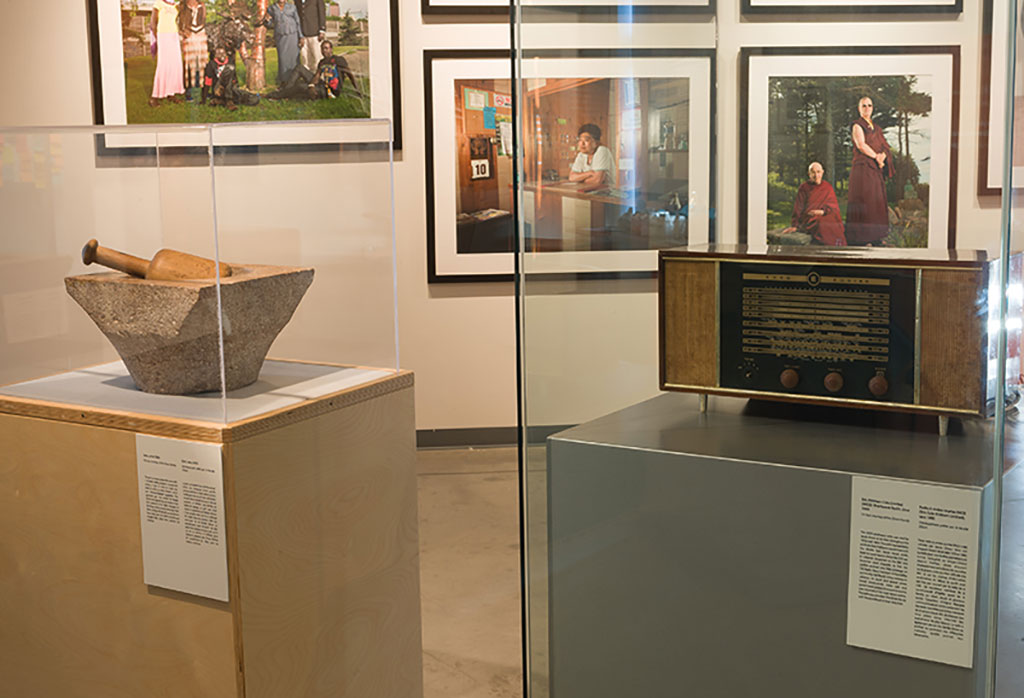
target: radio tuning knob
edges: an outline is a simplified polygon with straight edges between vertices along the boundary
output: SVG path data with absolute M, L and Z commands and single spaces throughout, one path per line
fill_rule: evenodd
M 824 387 L 830 392 L 835 393 L 842 389 L 844 382 L 841 374 L 833 371 L 827 374 L 824 379 Z
M 868 381 L 868 388 L 872 395 L 876 397 L 880 397 L 886 394 L 888 390 L 888 383 L 883 374 L 877 374 Z
M 799 382 L 799 375 L 797 371 L 791 368 L 787 368 L 781 372 L 779 379 L 781 384 L 787 389 L 792 389 L 796 387 Z

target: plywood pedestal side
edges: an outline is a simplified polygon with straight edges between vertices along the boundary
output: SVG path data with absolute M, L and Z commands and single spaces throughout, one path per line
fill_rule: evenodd
M 227 425 L 158 417 L 150 414 L 112 416 L 109 411 L 63 404 L 50 411 L 39 401 L 0 397 L 0 696 L 73 698 L 206 697 L 270 698 L 333 696 L 368 698 L 421 698 L 422 687 L 414 424 L 412 374 L 402 372 Z M 172 436 L 178 428 L 223 446 L 230 602 L 222 603 L 143 584 L 135 444 L 136 432 Z

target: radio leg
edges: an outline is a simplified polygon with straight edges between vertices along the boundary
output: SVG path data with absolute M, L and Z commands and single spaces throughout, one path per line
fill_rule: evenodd
M 708 394 L 698 394 L 699 402 L 699 411 L 702 413 L 706 413 L 708 404 Z
M 949 421 L 949 417 L 940 415 L 938 418 L 938 431 L 940 436 L 946 436 L 948 432 Z

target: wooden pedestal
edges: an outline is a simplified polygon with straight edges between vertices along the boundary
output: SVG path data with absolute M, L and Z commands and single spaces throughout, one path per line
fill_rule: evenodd
M 228 424 L 55 403 L 0 393 L 0 694 L 28 698 L 180 696 L 266 698 L 329 696 L 419 698 L 422 692 L 414 422 L 412 373 L 400 372 Z M 224 473 L 230 602 L 222 603 L 143 584 L 135 440 L 138 433 L 221 443 Z

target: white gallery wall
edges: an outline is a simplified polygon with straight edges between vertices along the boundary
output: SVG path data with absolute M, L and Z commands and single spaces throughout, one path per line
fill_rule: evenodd
M 434 429 L 510 426 L 516 424 L 514 310 L 511 283 L 431 286 L 426 283 L 426 244 L 424 186 L 422 48 L 430 45 L 431 27 L 422 27 L 417 3 L 403 3 L 401 42 L 404 149 L 395 164 L 398 264 L 398 303 L 401 365 L 416 372 L 417 428 Z M 0 28 L 0 89 L 9 92 L 0 102 L 0 126 L 89 125 L 92 119 L 91 85 L 85 0 L 61 0 L 46 3 L 0 0 L 0 9 L 7 19 Z M 359 184 L 376 178 L 361 176 L 354 163 L 351 186 L 338 188 L 339 207 L 347 196 L 355 203 L 382 195 L 359 191 Z M 508 45 L 508 25 L 495 22 L 475 29 L 482 41 Z M 288 253 L 290 231 L 284 231 L 280 245 L 260 234 L 256 252 Z M 287 165 L 289 182 L 316 181 L 316 166 Z M 434 45 L 447 48 L 459 33 L 456 27 L 442 26 Z M 188 206 L 168 213 L 177 229 L 188 228 Z M 191 211 L 197 221 L 208 229 L 209 207 Z M 365 298 L 337 298 L 339 304 L 366 304 Z M 288 263 L 288 260 L 253 259 L 249 261 Z M 184 195 L 176 199 L 194 201 L 194 196 Z M 39 50 L 42 42 L 54 50 Z M 253 172 L 254 182 L 263 179 Z
M 420 17 L 419 0 L 402 0 L 400 22 L 403 149 L 395 164 L 398 264 L 398 303 L 401 365 L 416 372 L 417 428 L 440 429 L 513 426 L 516 422 L 516 369 L 513 285 L 509 283 L 427 283 L 426 259 L 423 50 L 508 47 L 509 30 L 503 18 L 451 21 Z M 787 46 L 958 45 L 961 49 L 960 144 L 958 156 L 957 221 L 959 247 L 967 248 L 994 242 L 999 223 L 999 199 L 977 197 L 980 74 L 981 0 L 964 0 L 964 12 L 956 19 L 899 18 L 858 23 L 748 20 L 740 17 L 739 0 L 718 0 L 717 22 L 699 18 L 682 24 L 613 25 L 572 23 L 531 25 L 524 34 L 524 45 L 539 48 L 642 46 L 715 47 L 717 42 L 717 228 L 720 242 L 737 240 L 739 176 L 739 51 L 741 46 Z M 527 310 L 528 369 L 537 380 L 528 398 L 531 423 L 569 423 L 597 416 L 657 392 L 655 288 L 654 280 L 633 280 L 613 289 L 608 282 L 578 282 L 570 287 L 533 286 Z M 93 118 L 85 0 L 0 0 L 0 125 L 88 125 Z M 289 178 L 315 177 L 314 166 L 289 165 Z M 364 197 L 356 187 L 337 196 Z

